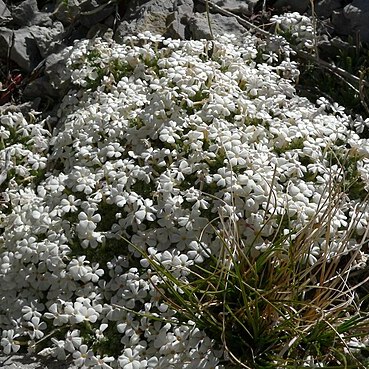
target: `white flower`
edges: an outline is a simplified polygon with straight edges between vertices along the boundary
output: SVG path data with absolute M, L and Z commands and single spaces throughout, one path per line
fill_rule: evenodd
M 208 224 L 208 220 L 205 218 L 200 216 L 201 212 L 197 209 L 193 209 L 191 212 L 183 216 L 178 218 L 178 224 L 183 227 L 190 231 L 193 230 L 205 229 L 203 228 Z
M 87 260 L 85 255 L 78 257 L 78 259 L 75 259 L 71 260 L 69 264 L 67 269 L 69 273 L 73 278 L 75 280 L 79 280 L 85 277 L 88 273 L 92 271 L 92 268 L 87 264 L 91 263 Z
M 68 183 L 72 186 L 73 190 L 80 192 L 84 192 L 86 194 L 91 194 L 96 184 L 96 180 L 91 176 L 91 172 L 88 168 L 76 166 L 69 176 L 67 182 Z
M 45 169 L 47 161 L 47 158 L 40 155 L 41 154 L 35 153 L 29 153 L 27 157 L 27 161 L 30 165 L 33 171 L 34 170 L 40 170 Z
M 181 137 L 175 132 L 178 130 L 176 126 L 176 122 L 172 121 L 168 121 L 170 122 L 162 129 L 161 130 L 159 135 L 159 139 L 164 142 L 171 144 L 175 143 L 175 141 L 180 139 Z
M 54 345 L 53 356 L 55 356 L 58 360 L 62 360 L 61 361 L 66 359 L 65 346 L 65 341 L 61 340 L 57 340 L 56 338 L 52 337 L 51 340 Z
M 77 232 L 81 234 L 87 233 L 96 229 L 97 225 L 96 223 L 100 222 L 102 217 L 98 214 L 94 214 L 94 210 L 93 208 L 89 208 L 86 212 L 80 212 L 78 215 L 79 222 L 76 228 Z
M 90 366 L 91 362 L 91 357 L 93 356 L 93 352 L 89 349 L 87 345 L 83 344 L 78 347 L 78 350 L 77 350 L 73 352 L 74 364 L 78 367 Z
M 27 324 L 30 329 L 28 333 L 31 339 L 37 339 L 35 340 L 41 339 L 44 335 L 45 334 L 41 331 L 44 330 L 47 328 L 46 322 L 40 321 L 40 318 L 35 316 L 31 318 L 31 319 Z
M 181 254 L 175 250 L 171 253 L 168 251 L 164 251 L 160 257 L 160 262 L 165 268 L 170 269 L 172 274 L 177 277 L 182 276 L 188 275 L 190 273 L 189 266 L 193 265 L 193 261 L 189 259 L 188 255 Z
M 92 369 L 112 369 L 112 367 L 107 363 L 110 363 L 114 361 L 115 360 L 114 357 L 105 356 L 101 357 L 100 355 L 96 355 L 91 358 L 91 365 Z
M 79 206 L 81 202 L 78 198 L 77 200 L 74 195 L 68 195 L 68 197 L 64 198 L 61 199 L 60 204 L 61 208 L 64 213 L 72 212 L 76 212 L 78 210 L 77 206 Z
M 93 263 L 91 267 L 91 270 L 86 273 L 81 279 L 84 282 L 91 281 L 94 283 L 96 283 L 104 274 L 104 270 L 100 268 L 98 263 Z
M 353 123 L 353 126 L 356 132 L 360 134 L 361 133 L 365 130 L 364 129 L 369 127 L 369 118 L 367 118 L 364 120 L 362 116 L 356 116 L 356 117 Z
M 76 349 L 77 349 L 81 346 L 82 342 L 82 338 L 80 336 L 80 331 L 76 329 L 75 330 L 67 332 L 65 338 L 65 345 L 64 345 L 66 350 L 72 353 L 74 353 Z
M 128 348 L 124 349 L 123 354 L 118 357 L 118 362 L 120 366 L 121 369 L 143 369 L 145 366 L 145 362 L 142 361 L 140 357 L 139 351 L 137 351 L 131 348 Z
M 47 312 L 43 315 L 48 319 L 53 319 L 53 325 L 57 326 L 61 326 L 67 323 L 69 319 L 69 315 L 67 314 L 63 314 L 63 311 L 59 303 L 54 303 L 48 308 L 49 312 Z
M 70 317 L 70 322 L 73 324 L 77 324 L 86 321 L 93 323 L 95 323 L 97 320 L 100 314 L 99 313 L 95 308 L 90 305 L 91 306 L 86 306 L 84 305 L 80 302 L 76 301 L 75 303 L 71 304 L 67 304 L 64 309 L 65 313 L 67 313 Z
M 4 139 L 8 139 L 10 137 L 10 133 L 4 126 L 0 126 L 0 138 Z
M 316 244 L 317 245 L 313 245 L 310 250 L 305 256 L 305 260 L 307 260 L 310 265 L 314 265 L 317 261 L 322 252 L 321 249 L 320 245 Z
M 211 251 L 209 247 L 203 242 L 199 242 L 194 240 L 190 242 L 189 241 L 188 248 L 191 250 L 187 252 L 188 257 L 194 261 L 196 263 L 202 263 L 205 259 L 211 255 Z
M 12 352 L 16 352 L 20 349 L 20 345 L 17 343 L 16 338 L 19 337 L 19 334 L 15 334 L 14 330 L 12 329 L 10 330 L 5 330 L 2 332 L 1 345 L 3 348 L 4 354 L 8 355 Z
M 136 205 L 140 207 L 138 209 L 135 213 L 135 217 L 138 224 L 139 224 L 146 219 L 150 221 L 154 221 L 155 220 L 155 216 L 156 210 L 151 199 L 144 199 L 143 201 L 139 200 Z
M 31 318 L 35 316 L 37 317 L 41 317 L 42 315 L 43 314 L 39 311 L 43 311 L 45 307 L 44 306 L 42 303 L 38 303 L 30 302 L 32 303 L 28 306 L 26 306 L 22 307 L 22 311 L 23 317 L 25 320 L 31 320 Z
M 76 367 L 101 369 L 116 368 L 218 367 L 218 357 L 209 337 L 190 324 L 182 326 L 175 321 L 176 313 L 164 298 L 163 278 L 154 273 L 157 262 L 185 284 L 194 264 L 205 266 L 208 258 L 218 259 L 225 242 L 232 246 L 234 241 L 225 231 L 232 221 L 239 232 L 239 241 L 254 254 L 268 252 L 275 236 L 294 241 L 302 229 L 316 219 L 325 219 L 331 189 L 337 181 L 344 186 L 356 176 L 363 198 L 369 188 L 368 140 L 360 137 L 366 132 L 366 121 L 358 117 L 354 121 L 337 105 L 320 98 L 316 105 L 297 95 L 294 84 L 300 72 L 292 59 L 293 51 L 279 36 L 264 41 L 249 33 L 242 41 L 224 34 L 211 41 L 168 40 L 145 33 L 127 38 L 120 44 L 100 39 L 78 41 L 65 51 L 69 56 L 66 75 L 71 75 L 74 88 L 63 98 L 57 115 L 59 120 L 51 137 L 36 112 L 32 121 L 19 112 L 0 115 L 0 180 L 3 190 L 0 214 L 0 278 L 2 347 L 7 353 L 18 349 L 17 337 L 29 336 L 33 346 L 41 339 L 52 345 L 41 352 L 63 359 L 72 353 Z M 325 229 L 326 238 L 316 241 L 300 262 L 314 265 L 324 256 L 330 260 L 339 253 L 362 247 L 357 237 L 365 234 L 369 218 L 367 210 L 352 193 L 353 187 L 340 200 Z M 297 13 L 273 17 L 279 28 L 289 32 L 301 48 L 312 48 L 314 30 L 309 19 Z M 98 342 L 117 338 L 109 334 L 116 323 L 122 350 L 117 358 L 108 357 Z M 346 229 L 352 229 L 352 235 L 343 237 Z M 288 252 L 289 242 L 281 242 Z M 128 309 L 136 310 L 133 317 Z

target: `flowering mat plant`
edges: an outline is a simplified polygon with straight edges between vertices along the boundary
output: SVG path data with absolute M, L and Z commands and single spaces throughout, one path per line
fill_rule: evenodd
M 100 369 L 183 368 L 361 367 L 366 361 L 368 325 L 365 299 L 360 292 L 366 281 L 369 169 L 369 142 L 359 135 L 367 121 L 350 118 L 340 106 L 320 97 L 315 104 L 296 94 L 295 84 L 299 74 L 298 65 L 292 61 L 293 51 L 280 36 L 264 40 L 248 32 L 243 40 L 223 35 L 212 41 L 178 41 L 146 33 L 129 37 L 121 44 L 101 39 L 79 41 L 65 51 L 69 56 L 65 70 L 74 86 L 64 98 L 58 112 L 58 125 L 51 130 L 35 111 L 28 116 L 12 112 L 0 116 L 0 160 L 1 166 L 0 311 L 1 347 L 7 355 L 23 347 L 62 360 L 71 359 L 71 367 Z

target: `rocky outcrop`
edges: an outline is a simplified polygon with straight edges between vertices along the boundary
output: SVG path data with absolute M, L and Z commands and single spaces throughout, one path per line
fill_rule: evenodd
M 332 14 L 332 23 L 338 35 L 345 36 L 350 35 L 364 42 L 369 43 L 369 24 L 368 20 L 369 14 L 369 2 L 365 0 L 353 0 L 351 4 L 346 5 L 343 9 L 336 9 Z
M 52 26 L 52 21 L 49 14 L 45 12 L 40 12 L 38 8 L 37 1 L 35 0 L 25 0 L 13 9 L 11 13 L 12 19 L 12 25 L 20 27 L 37 25 L 42 26 Z
M 0 1 L 0 25 L 5 24 L 11 20 L 11 13 L 4 2 L 1 0 Z
M 217 34 L 232 33 L 240 37 L 246 30 L 235 18 L 214 12 L 210 13 L 210 29 L 204 0 L 132 0 L 116 4 L 107 0 L 88 0 L 73 2 L 50 1 L 40 10 L 36 0 L 25 0 L 14 6 L 0 0 L 0 65 L 9 69 L 9 65 L 20 70 L 26 82 L 22 84 L 23 97 L 31 100 L 37 98 L 42 90 L 43 96 L 58 100 L 63 96 L 68 86 L 60 82 L 61 67 L 65 61 L 63 50 L 77 39 L 90 38 L 110 33 L 118 43 L 129 34 L 149 31 L 169 37 L 183 39 L 211 39 L 211 33 Z M 321 44 L 327 52 L 336 53 L 340 44 L 348 46 L 344 42 L 345 38 L 350 35 L 369 44 L 369 24 L 366 20 L 369 15 L 369 3 L 365 0 L 319 0 L 314 3 L 314 10 L 319 19 L 330 25 L 329 36 Z M 286 11 L 311 12 L 311 0 L 213 0 L 214 4 L 242 18 L 248 19 L 260 10 L 271 9 L 276 13 Z M 0 99 L 0 105 L 9 99 Z M 13 71 L 8 69 L 4 75 Z M 336 42 L 330 42 L 335 37 Z M 336 40 L 344 39 L 342 43 Z
M 174 2 L 171 0 L 151 0 L 147 2 L 141 1 L 138 6 L 132 2 L 117 30 L 115 39 L 118 41 L 128 34 L 149 31 L 167 36 L 168 37 L 184 39 L 188 38 L 195 39 L 211 39 L 211 32 L 204 7 L 196 7 L 196 1 L 190 0 L 181 0 Z M 245 31 L 244 27 L 239 24 L 235 19 L 218 14 L 210 14 L 211 27 L 214 34 L 232 33 L 241 36 Z M 240 1 L 220 0 L 215 3 L 224 4 L 224 8 L 235 13 L 247 15 L 251 15 L 256 1 L 254 0 L 240 2 Z
M 249 0 L 245 1 L 233 0 L 215 0 L 214 3 L 224 9 L 239 15 L 247 15 L 249 16 L 253 14 L 256 6 L 260 1 L 258 0 Z
M 101 36 L 108 32 L 113 32 L 115 40 L 119 41 L 129 34 L 148 31 L 174 38 L 189 39 L 212 38 L 203 2 L 194 0 L 150 0 L 128 1 L 124 7 L 119 7 L 106 0 L 83 1 L 78 4 L 60 2 L 50 3 L 40 10 L 36 0 L 25 0 L 17 6 L 7 7 L 4 1 L 0 0 L 0 55 L 6 56 L 3 61 L 8 58 L 26 75 L 32 74 L 36 67 L 43 65 L 42 73 L 29 80 L 23 89 L 23 96 L 30 99 L 38 96 L 42 90 L 42 95 L 57 99 L 63 95 L 66 87 L 60 82 L 59 67 L 64 61 L 62 50 L 77 39 Z M 210 14 L 212 30 L 215 34 L 232 33 L 241 36 L 245 30 L 235 19 L 218 14 Z M 217 4 L 232 12 L 245 16 L 250 16 L 259 0 L 216 0 Z
M 0 0 L 0 65 L 9 66 L 9 61 L 28 81 L 22 85 L 24 97 L 30 99 L 35 97 L 42 91 L 42 95 L 58 100 L 65 92 L 66 86 L 60 82 L 60 66 L 64 61 L 62 51 L 77 39 L 90 38 L 110 33 L 118 43 L 129 34 L 149 31 L 169 37 L 183 39 L 211 39 L 211 31 L 215 34 L 231 33 L 240 36 L 245 32 L 245 28 L 235 18 L 214 12 L 210 13 L 211 29 L 207 18 L 205 0 L 133 0 L 117 3 L 106 0 L 91 0 L 62 2 L 54 0 L 39 9 L 37 0 L 26 0 L 14 5 Z M 365 0 L 346 1 L 342 0 L 316 0 L 314 10 L 318 17 L 331 25 L 330 36 L 325 42 L 326 50 L 337 50 L 337 42 L 331 48 L 330 39 L 336 36 L 343 38 L 351 35 L 369 44 L 369 23 L 365 21 L 369 15 L 369 2 Z M 251 19 L 259 10 L 271 9 L 276 13 L 287 11 L 311 12 L 311 0 L 212 0 L 216 5 L 244 19 Z M 0 103 L 7 101 L 0 99 Z M 33 72 L 37 67 L 37 73 Z

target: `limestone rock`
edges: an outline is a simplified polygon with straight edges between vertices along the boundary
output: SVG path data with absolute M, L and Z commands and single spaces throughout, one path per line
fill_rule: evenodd
M 111 34 L 113 33 L 111 28 L 106 25 L 101 23 L 98 23 L 96 24 L 90 28 L 86 35 L 86 38 L 91 39 L 96 37 L 100 37 L 106 40 L 111 40 L 113 35 Z
M 21 27 L 26 26 L 38 25 L 49 26 L 52 24 L 52 21 L 49 14 L 40 12 L 38 8 L 37 1 L 35 0 L 24 0 L 16 7 L 12 10 L 12 14 L 13 20 L 16 25 Z
M 365 0 L 355 0 L 350 4 L 346 5 L 343 10 L 333 12 L 332 17 L 332 23 L 334 26 L 337 33 L 345 36 L 350 35 L 354 37 L 358 36 L 360 40 L 369 43 L 369 25 L 368 21 L 369 13 L 369 2 Z
M 10 19 L 11 21 L 11 14 L 5 3 L 1 0 L 0 1 L 0 25 L 6 24 Z
M 259 1 L 260 0 L 215 0 L 214 3 L 219 6 L 226 10 L 227 10 L 236 14 L 252 15 L 254 10 L 254 8 Z
M 338 37 L 330 38 L 326 36 L 326 37 L 318 42 L 319 54 L 324 60 L 329 59 L 333 59 L 338 55 L 339 55 L 340 50 L 344 50 L 351 54 L 356 52 L 356 46 L 352 45 Z
M 69 88 L 70 78 L 70 72 L 66 70 L 65 66 L 66 62 L 69 57 L 71 50 L 69 49 L 65 49 L 61 51 L 61 52 L 49 55 L 46 60 L 45 67 L 45 74 L 48 78 L 53 88 L 59 90 L 64 90 L 64 93 Z
M 42 58 L 46 58 L 49 55 L 58 51 L 62 48 L 61 41 L 63 37 L 64 31 L 64 27 L 62 23 L 58 21 L 54 22 L 52 27 L 46 27 L 34 26 L 30 27 L 31 34 L 32 34 L 37 45 L 39 51 Z
M 42 98 L 36 97 L 31 101 L 27 101 L 27 102 L 15 105 L 14 104 L 10 102 L 6 103 L 5 104 L 0 106 L 0 115 L 6 114 L 9 112 L 19 112 L 23 114 L 26 117 L 28 113 L 32 111 L 38 111 L 39 106 Z
M 115 38 L 119 42 L 122 38 L 128 34 L 149 31 L 155 34 L 159 34 L 164 35 L 167 31 L 170 24 L 174 19 L 167 19 L 171 14 L 176 11 L 176 7 L 179 2 L 171 0 L 139 0 L 137 1 L 130 2 L 122 22 L 118 27 Z
M 168 37 L 184 39 L 192 38 L 199 39 L 205 38 L 210 39 L 211 37 L 206 13 L 200 12 L 194 12 L 194 0 L 150 0 L 146 2 L 141 0 L 139 4 L 135 6 L 131 2 L 123 21 L 119 26 L 115 38 L 118 41 L 128 34 L 148 31 Z M 231 33 L 241 35 L 245 30 L 234 18 L 225 16 L 215 13 L 210 13 L 212 29 L 214 34 L 218 34 Z M 222 0 L 217 3 L 228 10 L 245 14 L 251 14 L 253 6 L 257 1 L 253 0 L 242 1 L 234 0 Z
M 10 51 L 10 59 L 18 65 L 19 67 L 28 72 L 32 71 L 37 66 L 39 62 L 49 54 L 60 50 L 61 46 L 61 41 L 64 30 L 63 25 L 59 22 L 55 22 L 52 27 L 43 27 L 35 25 L 21 28 L 14 31 L 4 27 L 0 27 L 0 55 L 7 55 L 9 49 Z
M 240 38 L 245 32 L 245 28 L 238 23 L 234 18 L 224 16 L 220 14 L 210 14 L 210 23 L 212 30 L 214 36 L 218 35 L 229 34 L 234 34 Z M 211 39 L 211 35 L 208 23 L 207 15 L 204 13 L 195 13 L 193 17 L 189 21 L 189 30 L 193 39 Z
M 63 96 L 71 86 L 70 83 L 70 74 L 65 67 L 66 61 L 68 58 L 71 50 L 67 48 L 59 52 L 48 56 L 45 61 L 45 66 L 44 75 L 29 83 L 26 87 L 23 93 L 28 98 L 32 98 L 40 95 L 40 91 L 43 91 L 43 96 L 47 96 L 53 98 L 59 98 Z
M 167 25 L 167 29 L 164 35 L 167 37 L 177 38 L 182 39 L 186 39 L 188 32 L 187 28 L 188 22 L 193 13 L 194 4 L 192 0 L 178 0 L 177 5 L 173 10 L 173 11 L 168 14 L 166 21 Z
M 67 1 L 61 2 L 59 0 L 58 5 L 54 10 L 53 13 L 53 19 L 60 21 L 64 24 L 62 25 L 68 25 L 74 22 L 79 16 L 80 10 L 78 6 L 72 1 L 65 2 Z
M 352 29 L 352 34 L 355 35 L 357 34 L 360 40 L 364 42 L 369 43 L 369 24 L 368 20 L 369 16 L 369 2 L 365 1 L 355 0 L 344 8 L 345 17 L 348 18 L 351 23 Z
M 14 62 L 21 68 L 26 71 L 30 72 L 41 60 L 41 56 L 38 50 L 38 48 L 31 31 L 30 27 L 24 27 L 20 29 L 14 31 L 4 27 L 0 27 L 0 55 L 6 55 L 10 49 L 10 59 Z

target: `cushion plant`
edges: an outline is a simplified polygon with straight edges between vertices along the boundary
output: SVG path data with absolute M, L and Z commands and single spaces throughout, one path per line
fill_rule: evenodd
M 67 51 L 70 55 L 66 66 L 74 88 L 64 97 L 58 112 L 58 126 L 51 130 L 35 113 L 27 118 L 18 112 L 1 115 L 1 173 L 0 314 L 1 344 L 6 354 L 24 347 L 61 359 L 72 358 L 74 367 L 111 368 L 223 368 L 232 362 L 247 368 L 300 361 L 302 366 L 343 363 L 342 354 L 357 357 L 366 343 L 362 328 L 354 338 L 349 328 L 363 326 L 363 317 L 358 310 L 347 272 L 366 266 L 365 243 L 369 214 L 365 201 L 369 184 L 369 143 L 355 132 L 366 122 L 353 121 L 342 108 L 321 97 L 315 104 L 297 94 L 294 86 L 300 72 L 289 47 L 279 36 L 265 41 L 249 33 L 243 40 L 224 35 L 213 41 L 178 41 L 146 33 L 127 38 L 122 45 L 100 39 L 79 41 Z M 342 349 L 337 355 L 328 349 L 333 338 Z M 345 257 L 349 268 L 339 263 Z

